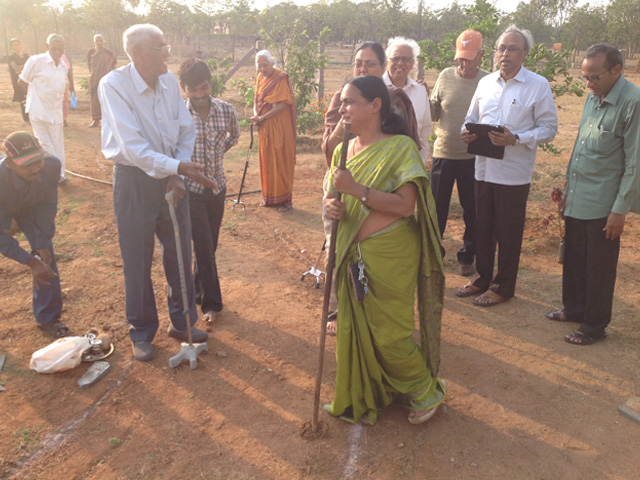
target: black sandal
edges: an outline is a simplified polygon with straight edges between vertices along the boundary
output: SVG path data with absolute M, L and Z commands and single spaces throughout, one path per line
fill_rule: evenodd
M 606 338 L 606 333 L 601 337 L 595 338 L 583 333 L 578 331 L 572 333 L 565 336 L 564 338 L 566 342 L 572 344 L 582 346 L 592 345 L 593 344 L 603 340 Z
M 65 324 L 58 320 L 54 320 L 54 321 L 47 323 L 38 324 L 38 327 L 54 339 L 58 339 L 67 336 L 70 332 L 68 328 Z

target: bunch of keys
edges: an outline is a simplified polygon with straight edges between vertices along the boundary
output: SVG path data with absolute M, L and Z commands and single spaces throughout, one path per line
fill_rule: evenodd
M 363 286 L 364 294 L 367 295 L 368 293 L 368 288 L 367 286 L 368 282 L 368 278 L 366 277 L 364 272 L 365 266 L 362 260 L 360 249 L 360 245 L 358 242 L 357 249 L 359 261 L 358 264 L 359 275 L 358 273 L 358 280 Z

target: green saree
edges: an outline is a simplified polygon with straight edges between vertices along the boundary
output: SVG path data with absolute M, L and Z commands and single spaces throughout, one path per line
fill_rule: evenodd
M 357 243 L 353 240 L 371 210 L 353 197 L 345 195 L 345 211 L 339 224 L 336 245 L 336 285 L 338 296 L 337 346 L 337 369 L 333 402 L 324 407 L 332 414 L 354 423 L 363 416 L 371 424 L 375 423 L 380 410 L 394 401 L 411 410 L 418 411 L 432 408 L 444 401 L 445 387 L 436 377 L 439 365 L 441 317 L 444 288 L 444 278 L 434 200 L 430 191 L 429 181 L 416 145 L 409 137 L 397 135 L 377 142 L 348 160 L 347 167 L 357 182 L 385 192 L 393 192 L 408 181 L 414 183 L 419 191 L 416 213 L 411 217 L 399 221 Z M 362 302 L 357 301 L 349 273 L 349 265 L 359 261 L 358 246 L 368 280 L 368 293 Z M 418 289 L 421 347 L 413 340 L 414 324 L 414 306 L 416 285 Z M 339 163 L 341 145 L 334 151 L 333 166 Z M 336 193 L 331 178 L 328 191 Z

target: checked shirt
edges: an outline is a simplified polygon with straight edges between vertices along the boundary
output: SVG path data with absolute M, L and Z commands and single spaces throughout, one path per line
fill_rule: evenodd
M 204 174 L 217 183 L 217 188 L 212 190 L 215 196 L 226 187 L 226 180 L 222 163 L 224 153 L 237 143 L 240 135 L 240 129 L 237 118 L 237 114 L 233 106 L 211 96 L 211 107 L 207 118 L 203 118 L 193 109 L 189 100 L 185 103 L 193 117 L 196 129 L 196 139 L 191 161 L 205 166 Z M 186 182 L 190 191 L 200 194 L 204 192 L 205 187 L 187 178 Z

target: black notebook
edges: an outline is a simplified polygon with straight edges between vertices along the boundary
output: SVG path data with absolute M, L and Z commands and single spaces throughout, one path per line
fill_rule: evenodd
M 504 133 L 504 128 L 501 126 L 486 124 L 466 123 L 465 127 L 468 131 L 477 135 L 477 139 L 467 145 L 467 152 L 471 154 L 498 159 L 503 159 L 505 150 L 505 146 L 498 146 L 491 143 L 488 134 L 490 131 L 494 131 Z

